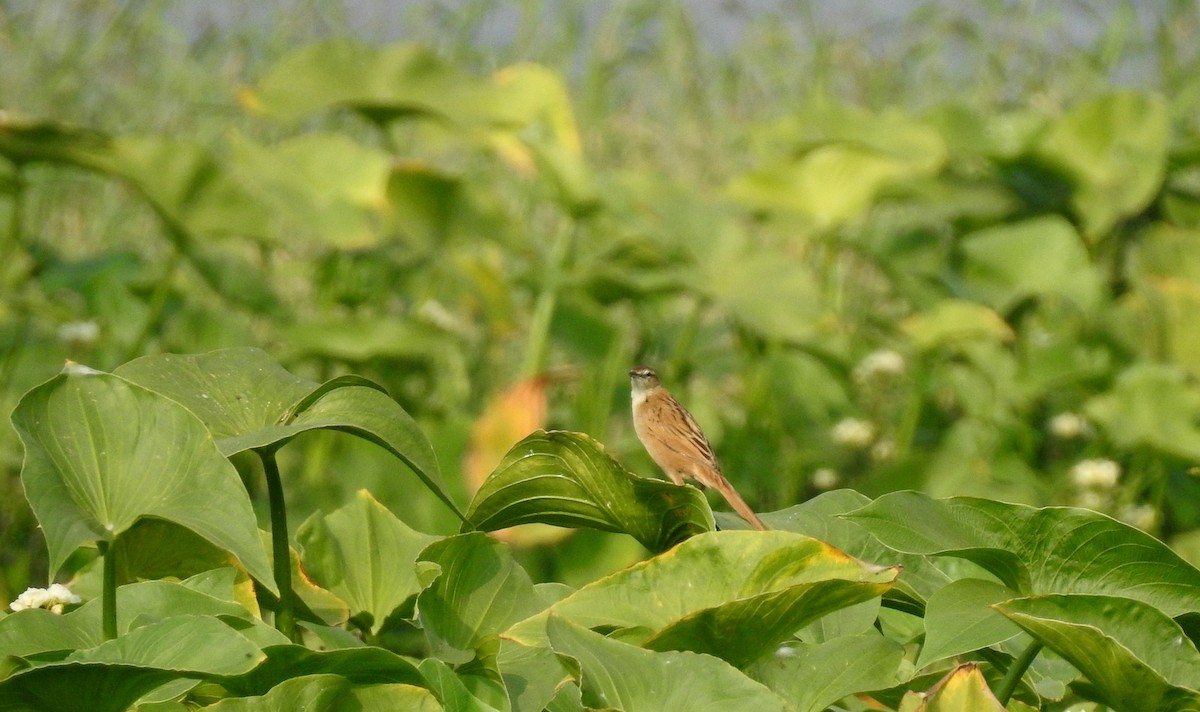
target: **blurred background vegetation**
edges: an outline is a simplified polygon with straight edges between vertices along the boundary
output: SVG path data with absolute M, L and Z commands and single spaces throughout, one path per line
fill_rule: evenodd
M 634 472 L 657 477 L 629 424 L 627 368 L 653 364 L 705 427 L 731 479 L 757 510 L 781 509 L 827 488 L 852 487 L 872 496 L 898 489 L 1092 507 L 1151 531 L 1197 562 L 1200 552 L 1200 142 L 1200 6 L 1191 1 L 950 2 L 544 2 L 260 3 L 3 0 L 0 14 L 0 411 L 71 359 L 106 371 L 138 355 L 254 344 L 313 380 L 354 372 L 383 383 L 426 430 L 461 501 L 514 441 L 539 426 L 590 432 Z M 338 507 L 364 486 L 412 526 L 439 534 L 454 531 L 455 520 L 380 450 L 323 433 L 284 451 L 294 518 Z M 46 577 L 44 546 L 20 489 L 21 446 L 7 423 L 0 434 L 0 601 Z M 643 553 L 622 537 L 532 530 L 510 533 L 536 576 L 580 583 Z

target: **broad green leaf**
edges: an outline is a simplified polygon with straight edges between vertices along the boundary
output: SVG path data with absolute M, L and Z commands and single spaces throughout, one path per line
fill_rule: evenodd
M 292 242 L 304 238 L 340 249 L 359 249 L 374 246 L 380 238 L 379 224 L 387 208 L 387 187 L 391 168 L 390 156 L 381 150 L 361 145 L 343 134 L 306 133 L 270 146 L 261 145 L 235 132 L 230 140 L 234 169 L 246 191 L 254 195 L 269 211 L 271 217 L 270 230 L 273 234 L 287 234 Z
M 261 650 L 231 627 L 215 617 L 199 615 L 182 615 L 168 618 L 133 629 L 94 648 L 73 652 L 64 662 L 127 664 L 212 675 L 235 675 L 247 673 L 266 657 Z
M 385 121 L 412 116 L 465 125 L 513 123 L 520 119 L 525 111 L 513 102 L 507 101 L 503 90 L 489 83 L 469 76 L 441 60 L 429 50 L 411 45 L 375 47 L 344 40 L 334 40 L 307 46 L 284 56 L 264 76 L 255 92 L 243 94 L 243 102 L 251 108 L 287 119 L 294 119 L 318 110 L 339 107 L 351 108 L 376 121 Z
M 296 677 L 319 674 L 337 675 L 356 684 L 403 683 L 423 686 L 425 680 L 415 665 L 404 658 L 380 647 L 370 646 L 348 649 L 321 651 L 311 650 L 300 645 L 280 644 L 264 648 L 265 660 L 252 670 L 244 674 L 222 678 L 221 685 L 233 693 L 242 696 L 263 695 L 276 686 Z
M 779 254 L 764 253 L 746 255 L 708 265 L 706 271 L 695 278 L 695 288 L 706 294 L 742 323 L 766 337 L 796 343 L 807 343 L 821 336 L 823 323 L 828 319 L 817 282 L 808 266 Z
M 632 475 L 606 453 L 601 445 L 585 434 L 556 431 L 537 431 L 512 447 L 496 469 L 482 485 L 468 508 L 465 526 L 487 532 L 519 524 L 535 522 L 627 533 L 652 551 L 663 551 L 697 533 L 712 530 L 715 526 L 708 504 L 700 490 Z
M 85 602 L 80 607 L 61 616 L 37 608 L 0 618 L 0 657 L 7 655 L 25 656 L 59 650 L 71 650 L 91 648 L 101 644 L 101 600 L 97 598 Z M 150 581 L 120 586 L 117 590 L 117 630 L 122 634 L 128 632 L 135 623 L 191 615 L 219 616 L 228 620 L 236 619 L 251 620 L 250 612 L 231 600 L 219 598 L 197 589 L 198 578 L 188 582 Z M 233 572 L 228 570 L 227 581 L 232 584 Z
M 111 541 L 143 517 L 156 517 L 182 525 L 236 556 L 254 577 L 273 591 L 274 584 L 258 532 L 250 500 L 234 467 L 220 454 L 204 424 L 180 404 L 119 377 L 72 365 L 63 373 L 26 394 L 11 417 L 27 451 L 22 476 L 26 494 L 47 538 L 52 571 L 57 571 L 70 553 L 88 540 Z
M 997 609 L 1076 667 L 1086 676 L 1097 699 L 1121 712 L 1147 710 L 1170 712 L 1200 709 L 1200 653 L 1176 622 L 1157 609 L 1139 601 L 1118 596 L 1080 595 L 1048 595 L 1015 599 L 997 605 Z
M 205 616 L 177 616 L 138 628 L 89 650 L 77 651 L 62 662 L 48 664 L 20 671 L 0 682 L 0 710 L 51 712 L 85 709 L 101 712 L 122 712 L 136 700 L 154 688 L 178 678 L 216 676 L 248 672 L 263 658 L 262 652 L 248 640 L 216 618 Z
M 527 618 L 543 608 L 528 575 L 515 561 L 505 545 L 480 533 L 469 533 L 439 540 L 424 550 L 417 561 L 424 578 L 432 580 L 417 599 L 418 621 L 441 658 L 455 663 L 464 662 L 472 657 L 470 653 L 517 621 Z
M 216 712 L 333 712 L 352 710 L 356 712 L 441 712 L 442 708 L 429 690 L 404 683 L 365 685 L 358 685 L 343 677 L 331 674 L 316 674 L 292 678 L 281 683 L 262 696 L 225 699 L 204 709 Z
M 1072 300 L 1081 310 L 1090 311 L 1099 301 L 1101 286 L 1100 274 L 1093 268 L 1084 244 L 1070 223 L 1058 216 L 1048 216 L 986 228 L 967 234 L 962 238 L 961 247 L 965 260 L 961 270 L 961 277 L 968 292 L 1001 313 L 1007 313 L 1022 300 L 1031 296 L 1056 295 Z
M 861 218 L 872 205 L 880 191 L 888 184 L 903 178 L 922 174 L 927 169 L 886 153 L 847 143 L 832 143 L 815 148 L 801 157 L 750 171 L 729 183 L 728 192 L 734 200 L 755 210 L 778 211 L 805 216 L 820 228 L 830 228 Z
M 253 348 L 230 348 L 197 355 L 155 355 L 137 359 L 117 368 L 118 375 L 178 401 L 194 412 L 209 428 L 226 456 L 250 449 L 277 447 L 299 433 L 315 429 L 332 429 L 347 432 L 376 443 L 403 461 L 456 513 L 460 512 L 442 485 L 438 465 L 431 446 L 411 416 L 370 381 L 354 376 L 339 377 L 320 385 L 290 374 L 261 350 Z
M 926 609 L 925 621 L 926 639 L 915 666 L 920 669 L 936 661 L 996 645 L 1012 638 L 1020 633 L 1019 629 L 992 608 L 992 604 L 1011 599 L 1016 593 L 1002 584 L 985 580 L 968 578 L 957 580 L 947 585 L 930 597 Z
M 37 608 L 24 610 L 0 617 L 0 659 L 9 656 L 25 657 L 58 651 L 69 651 L 93 647 L 101 642 L 100 617 L 87 617 L 79 615 L 77 610 L 64 615 L 58 615 L 44 609 Z
M 1038 594 L 1063 593 L 1093 593 L 1127 596 L 1155 606 L 1171 617 L 1200 610 L 1200 572 L 1151 535 L 1093 511 L 1063 507 L 1038 508 L 965 497 L 936 500 L 915 492 L 899 492 L 886 495 L 847 517 L 872 532 L 885 545 L 907 553 L 964 557 L 986 568 L 1016 592 Z
M 499 712 L 496 707 L 489 705 L 472 694 L 453 669 L 437 658 L 428 658 L 420 661 L 419 668 L 427 684 L 444 708 L 452 712 Z
M 195 579 L 187 583 L 189 588 L 200 591 L 200 581 L 206 581 L 211 585 L 201 592 L 226 600 L 234 600 L 256 616 L 259 612 L 258 603 L 251 578 L 235 557 L 186 528 L 161 519 L 142 519 L 124 533 L 109 550 L 115 560 L 117 585 L 159 579 Z M 100 596 L 102 588 L 103 558 L 98 558 L 78 574 L 71 583 L 72 591 L 86 599 Z
M 296 536 L 305 570 L 319 584 L 333 592 L 348 604 L 352 615 L 369 614 L 371 632 L 377 632 L 387 617 L 409 597 L 418 593 L 423 588 L 416 578 L 415 563 L 418 553 L 437 538 L 413 531 L 364 490 L 360 490 L 354 502 L 328 515 L 314 515 L 300 527 Z
M 1005 712 L 1005 707 L 999 702 L 991 691 L 981 671 L 975 663 L 967 663 L 955 669 L 925 693 L 911 692 L 905 696 L 899 708 L 899 712 Z
M 114 136 L 51 122 L 27 123 L 4 122 L 0 119 L 0 153 L 19 163 L 46 162 L 70 165 L 123 180 L 143 195 L 171 230 L 194 235 L 234 235 L 262 238 L 267 236 L 267 211 L 231 179 L 208 149 L 194 142 L 158 136 Z
M 577 661 L 581 670 L 581 685 L 588 708 L 611 708 L 631 712 L 670 710 L 737 712 L 764 712 L 787 710 L 787 704 L 767 688 L 747 677 L 723 661 L 706 655 L 687 652 L 654 652 L 609 639 L 556 616 L 550 616 L 547 632 L 554 650 Z
M 966 104 L 949 104 L 935 109 L 925 117 L 926 122 L 935 126 L 952 154 L 1007 160 L 1012 159 L 1025 152 L 1036 138 L 1046 122 L 1045 118 L 1031 110 L 1023 109 L 998 113 L 993 110 L 980 111 Z
M 295 433 L 284 429 L 283 417 L 291 406 L 317 388 L 318 384 L 292 375 L 258 348 L 231 348 L 193 355 L 157 354 L 136 359 L 118 367 L 116 374 L 143 387 L 167 396 L 184 405 L 203 421 L 227 456 L 246 449 L 268 445 Z M 241 439 L 251 434 L 260 435 L 252 443 L 243 445 Z
M 1092 397 L 1085 405 L 1086 414 L 1104 428 L 1105 432 L 1117 446 L 1128 449 L 1146 446 L 1190 460 L 1200 458 L 1200 392 L 1183 371 L 1170 366 L 1142 362 L 1121 371 L 1110 391 Z
M 125 712 L 136 701 L 153 690 L 181 677 L 178 671 L 149 668 L 126 664 L 86 663 L 56 663 L 25 670 L 0 681 L 0 712 L 78 712 L 81 708 L 93 712 Z
M 496 663 L 501 673 L 503 683 L 508 694 L 511 709 L 517 712 L 529 710 L 540 711 L 549 705 L 570 675 L 559 659 L 549 647 L 526 646 L 508 637 L 502 637 Z
M 1161 186 L 1166 169 L 1166 153 L 1170 130 L 1167 102 L 1160 96 L 1144 92 L 1126 91 L 1099 97 L 1076 107 L 1049 128 L 1036 150 L 1038 155 L 1063 170 L 1075 182 L 1071 205 L 1082 221 L 1085 235 L 1094 239 L 1106 234 L 1117 221 L 1138 213 L 1152 201 Z
M 1186 369 L 1192 377 L 1200 375 L 1200 323 L 1192 317 L 1200 308 L 1200 279 L 1172 277 L 1150 277 L 1140 280 L 1135 290 L 1125 295 L 1119 304 L 1117 315 L 1117 332 L 1129 347 L 1144 355 L 1148 360 L 1165 361 Z M 1193 235 L 1193 241 L 1200 246 L 1200 237 Z
M 792 705 L 797 712 L 819 712 L 848 695 L 891 687 L 897 683 L 897 677 L 903 656 L 903 647 L 877 633 L 867 634 L 838 638 L 819 644 L 794 643 L 780 649 L 775 655 L 755 662 L 747 671 L 750 676 L 773 690 Z
M 779 511 L 762 515 L 763 520 L 773 529 L 793 532 L 809 536 L 832 545 L 856 558 L 885 565 L 900 565 L 903 569 L 890 594 L 901 592 L 922 603 L 953 579 L 934 565 L 937 561 L 922 555 L 904 554 L 886 546 L 864 528 L 841 515 L 860 509 L 870 503 L 871 499 L 853 490 L 843 489 L 822 493 L 798 505 Z
M 948 299 L 939 302 L 929 310 L 909 316 L 900 323 L 901 328 L 918 349 L 925 351 L 961 342 L 982 341 L 1007 342 L 1012 340 L 1014 335 L 1011 328 L 994 310 L 979 304 L 962 300 Z
M 494 77 L 494 82 L 503 92 L 503 104 L 506 109 L 523 112 L 520 131 L 494 132 L 491 137 L 502 156 L 507 156 L 518 169 L 526 168 L 531 162 L 554 188 L 557 200 L 574 216 L 587 216 L 599 206 L 600 198 L 595 179 L 584 158 L 582 144 L 566 84 L 562 75 L 543 66 L 531 63 L 523 63 L 501 69 Z
M 505 635 L 523 644 L 540 645 L 548 616 L 555 615 L 589 628 L 601 626 L 631 629 L 649 649 L 675 649 L 709 653 L 740 666 L 769 651 L 804 626 L 827 613 L 883 594 L 899 571 L 865 564 L 815 539 L 786 532 L 725 531 L 698 535 L 668 552 L 600 580 L 551 605 L 548 610 L 513 627 Z

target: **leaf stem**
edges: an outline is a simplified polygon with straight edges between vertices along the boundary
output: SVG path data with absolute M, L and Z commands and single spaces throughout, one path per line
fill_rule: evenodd
M 296 626 L 294 599 L 291 580 L 289 540 L 285 502 L 280 474 L 273 447 L 255 450 L 262 461 L 267 488 L 270 512 L 274 577 L 279 593 L 279 602 L 275 620 L 275 627 L 292 641 L 298 642 Z
M 117 638 L 116 568 L 115 541 L 97 540 L 97 546 L 103 559 L 102 602 L 102 631 L 104 640 L 111 640 Z
M 558 295 L 564 280 L 564 272 L 571 256 L 579 227 L 577 222 L 569 228 L 562 229 L 556 239 L 551 251 L 543 279 L 541 292 L 538 296 L 531 321 L 528 346 L 522 370 L 523 377 L 531 377 L 545 370 L 549 347 L 549 334 L 553 317 L 557 306 Z
M 995 694 L 1001 705 L 1006 705 L 1011 697 L 1023 675 L 1043 648 L 1043 644 L 1035 639 L 1013 662 L 1000 682 Z

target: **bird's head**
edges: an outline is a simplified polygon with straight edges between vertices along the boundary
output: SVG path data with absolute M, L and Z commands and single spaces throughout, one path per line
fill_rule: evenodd
M 660 380 L 657 374 L 653 369 L 643 366 L 639 366 L 630 370 L 630 374 L 632 390 L 635 396 L 641 394 L 645 393 L 652 389 L 660 386 Z

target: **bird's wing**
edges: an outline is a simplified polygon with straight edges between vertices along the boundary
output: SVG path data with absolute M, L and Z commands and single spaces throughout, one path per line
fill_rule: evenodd
M 714 452 L 699 426 L 689 412 L 673 398 L 668 398 L 668 404 L 674 417 L 663 419 L 662 425 L 678 438 L 662 438 L 665 444 L 680 455 L 698 464 L 713 469 L 720 474 L 721 470 Z

